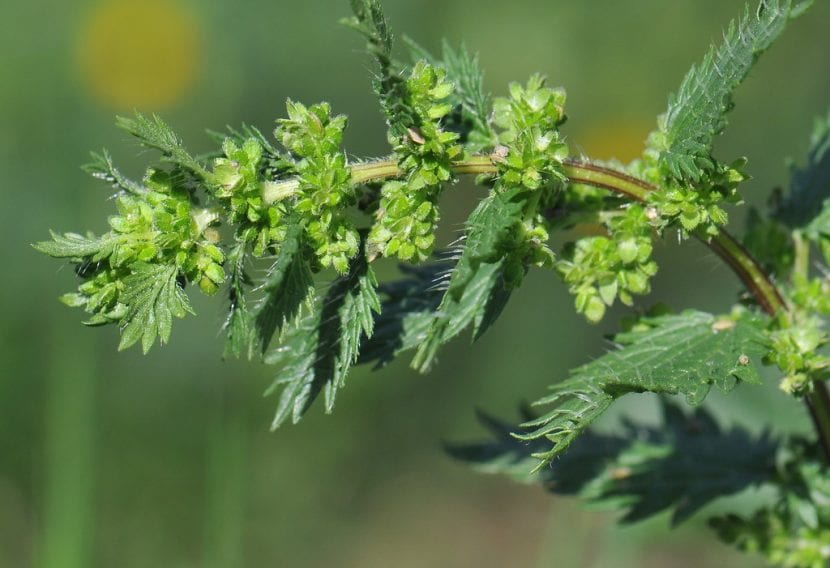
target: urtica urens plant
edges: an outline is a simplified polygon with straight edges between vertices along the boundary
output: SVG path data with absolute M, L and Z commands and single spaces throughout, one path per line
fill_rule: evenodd
M 139 182 L 118 172 L 107 153 L 96 155 L 87 170 L 116 189 L 116 211 L 105 234 L 59 233 L 34 246 L 48 255 L 72 261 L 81 284 L 61 300 L 88 313 L 87 325 L 115 324 L 121 331 L 120 350 L 140 342 L 144 352 L 170 338 L 173 320 L 192 312 L 187 290 L 228 297 L 226 355 L 257 357 L 277 366 L 270 392 L 280 392 L 273 428 L 289 419 L 296 423 L 319 395 L 330 412 L 353 364 L 370 363 L 380 367 L 408 350 L 414 352 L 412 365 L 423 372 L 431 367 L 441 346 L 468 329 L 476 339 L 492 325 L 531 268 L 551 269 L 567 283 L 577 311 L 594 323 L 617 301 L 631 307 L 658 270 L 651 251 L 655 238 L 700 239 L 737 274 L 747 291 L 727 314 L 651 309 L 627 320 L 608 353 L 576 369 L 526 412 L 526 420 L 514 428 L 485 417 L 493 441 L 451 448 L 451 452 L 485 470 L 499 472 L 624 510 L 623 523 L 671 510 L 673 522 L 682 521 L 713 500 L 752 487 L 769 487 L 764 502 L 752 516 L 725 515 L 710 521 L 721 538 L 782 566 L 824 566 L 830 557 L 830 399 L 825 385 L 830 361 L 820 350 L 829 342 L 823 319 L 830 309 L 830 118 L 818 119 L 806 163 L 792 170 L 789 192 L 776 194 L 766 213 L 753 212 L 742 240 L 727 233 L 727 204 L 740 204 L 738 189 L 747 176 L 745 159 L 724 161 L 711 155 L 713 139 L 725 129 L 733 93 L 761 54 L 811 2 L 761 0 L 730 25 L 722 41 L 688 72 L 648 140 L 641 158 L 627 165 L 574 157 L 559 130 L 565 122 L 566 93 L 536 74 L 493 100 L 483 89 L 477 57 L 445 45 L 439 58 L 410 42 L 411 66 L 392 57 L 392 38 L 377 0 L 351 0 L 354 16 L 344 22 L 365 36 L 378 68 L 373 85 L 388 125 L 389 156 L 355 161 L 340 146 L 347 119 L 323 103 L 307 105 L 288 100 L 286 118 L 278 120 L 273 140 L 251 125 L 216 137 L 221 146 L 212 156 L 194 157 L 158 116 L 121 118 L 118 125 L 161 156 Z M 674 402 L 663 401 L 664 423 L 660 428 L 629 423 L 611 436 L 585 430 L 622 395 L 647 392 L 681 396 L 695 406 L 713 386 L 728 392 L 741 383 L 758 383 L 762 364 L 780 368 L 782 392 L 803 400 L 815 424 L 815 440 L 721 428 L 704 409 L 685 412 Z M 467 174 L 488 191 L 467 220 L 462 239 L 441 249 L 435 241 L 442 191 Z M 603 228 L 553 251 L 550 236 L 584 223 Z M 402 279 L 379 284 L 373 265 L 383 257 L 400 260 Z M 263 261 L 271 266 L 259 282 L 250 276 Z M 317 275 L 334 282 L 319 287 Z

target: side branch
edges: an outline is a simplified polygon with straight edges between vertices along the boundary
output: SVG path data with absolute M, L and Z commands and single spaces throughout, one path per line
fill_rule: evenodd
M 758 263 L 739 242 L 722 228 L 717 236 L 711 238 L 701 234 L 695 235 L 702 241 L 732 269 L 765 312 L 772 316 L 789 309 L 781 292 Z M 645 201 L 648 193 L 659 189 L 651 184 L 618 171 L 581 160 L 566 159 L 562 169 L 571 182 L 606 189 L 640 202 Z M 816 381 L 814 392 L 807 396 L 807 403 L 826 456 L 830 457 L 830 394 L 824 381 Z M 395 160 L 381 160 L 352 165 L 351 180 L 354 185 L 399 177 L 403 175 Z M 475 155 L 453 165 L 453 172 L 458 175 L 497 174 L 496 156 Z M 291 194 L 296 190 L 297 180 L 289 180 L 281 182 L 266 184 L 263 188 L 263 201 L 271 204 L 282 196 Z
M 781 293 L 755 259 L 725 230 L 721 230 L 714 239 L 703 235 L 696 235 L 730 266 L 766 313 L 773 315 L 787 307 Z M 563 171 L 571 182 L 606 189 L 640 202 L 645 201 L 648 193 L 658 189 L 654 185 L 621 172 L 582 160 L 568 159 L 563 164 Z M 396 178 L 404 175 L 394 159 L 358 163 L 351 167 L 351 183 L 358 184 Z M 453 172 L 459 175 L 497 174 L 496 156 L 475 155 L 453 165 Z M 282 196 L 293 194 L 297 186 L 296 179 L 267 184 L 263 188 L 263 200 L 267 203 L 273 203 Z

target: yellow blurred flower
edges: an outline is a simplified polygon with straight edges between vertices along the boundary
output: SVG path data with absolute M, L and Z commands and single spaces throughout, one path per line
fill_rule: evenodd
M 178 102 L 196 80 L 200 64 L 200 31 L 192 11 L 175 0 L 104 0 L 94 6 L 80 28 L 76 44 L 78 68 L 84 84 L 95 98 L 118 109 L 140 108 L 146 110 L 156 110 Z
M 626 163 L 640 156 L 645 146 L 645 141 L 650 130 L 654 128 L 653 119 L 642 120 L 630 120 L 599 122 L 589 126 L 578 133 L 574 140 L 577 144 L 575 148 L 584 151 L 589 157 L 602 160 L 616 159 Z

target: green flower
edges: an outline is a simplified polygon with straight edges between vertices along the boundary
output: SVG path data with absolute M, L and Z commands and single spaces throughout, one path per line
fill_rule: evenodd
M 434 232 L 440 216 L 437 203 L 443 183 L 452 179 L 452 162 L 463 159 L 463 150 L 456 133 L 444 131 L 440 122 L 452 109 L 446 100 L 453 92 L 453 85 L 446 80 L 446 72 L 421 61 L 413 69 L 405 85 L 406 98 L 405 106 L 411 110 L 411 124 L 404 134 L 397 136 L 395 128 L 390 134 L 400 169 L 405 172 L 404 180 L 388 182 L 383 186 L 374 224 L 369 234 L 367 249 L 370 256 L 395 256 L 403 261 L 418 262 L 428 258 L 434 247 Z
M 346 158 L 340 148 L 343 132 L 347 122 L 345 115 L 331 116 L 331 108 L 326 102 L 307 107 L 299 103 L 287 101 L 288 118 L 279 120 L 275 135 L 282 145 L 297 157 L 295 168 L 298 175 L 296 191 L 296 196 L 280 195 L 295 198 L 294 211 L 300 213 L 305 223 L 306 233 L 317 262 L 322 267 L 332 267 L 340 274 L 348 273 L 349 261 L 358 254 L 360 238 L 354 223 L 346 214 L 346 210 L 357 203 L 358 191 L 351 183 L 351 176 Z
M 593 323 L 603 318 L 606 309 L 618 299 L 625 305 L 633 305 L 633 295 L 643 295 L 650 292 L 650 279 L 657 271 L 657 264 L 651 259 L 652 249 L 652 225 L 645 208 L 640 205 L 632 205 L 607 219 L 606 225 L 610 236 L 596 236 L 583 238 L 565 247 L 562 260 L 556 262 L 556 267 L 574 295 L 576 310 Z

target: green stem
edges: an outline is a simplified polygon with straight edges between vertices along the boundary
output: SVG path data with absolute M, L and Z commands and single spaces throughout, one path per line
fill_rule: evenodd
M 808 241 L 805 240 L 804 236 L 800 230 L 794 230 L 791 234 L 794 245 L 794 257 L 793 276 L 800 277 L 806 281 L 809 274 L 809 255 L 810 251 Z
M 235 392 L 232 384 L 219 384 L 211 424 L 207 431 L 206 488 L 204 524 L 204 557 L 201 565 L 210 568 L 230 568 L 244 566 L 245 510 L 247 499 L 247 481 L 246 421 L 238 400 L 240 394 Z
M 89 335 L 73 333 L 64 325 L 52 326 L 54 344 L 49 370 L 46 406 L 44 486 L 43 491 L 43 523 L 36 565 L 42 568 L 80 568 L 94 564 L 95 506 L 95 473 L 97 426 L 96 407 L 96 394 L 98 379 L 94 363 L 95 359 L 94 346 Z
M 772 316 L 790 310 L 782 294 L 759 264 L 734 237 L 722 229 L 714 238 L 698 232 L 695 236 L 706 244 L 733 270 L 766 313 Z M 563 164 L 563 172 L 571 182 L 603 188 L 641 202 L 645 200 L 649 192 L 657 190 L 656 186 L 618 171 L 582 160 L 568 159 Z M 828 458 L 830 460 L 830 395 L 824 382 L 817 380 L 813 394 L 807 395 L 807 402 L 818 436 Z M 389 159 L 356 164 L 351 169 L 351 181 L 355 184 L 361 184 L 404 176 L 404 172 L 399 169 L 396 161 Z M 453 165 L 453 172 L 458 175 L 465 174 L 498 174 L 497 156 L 475 155 Z M 297 180 L 289 180 L 269 185 L 270 189 L 263 189 L 263 201 L 271 204 L 282 191 L 296 190 Z

